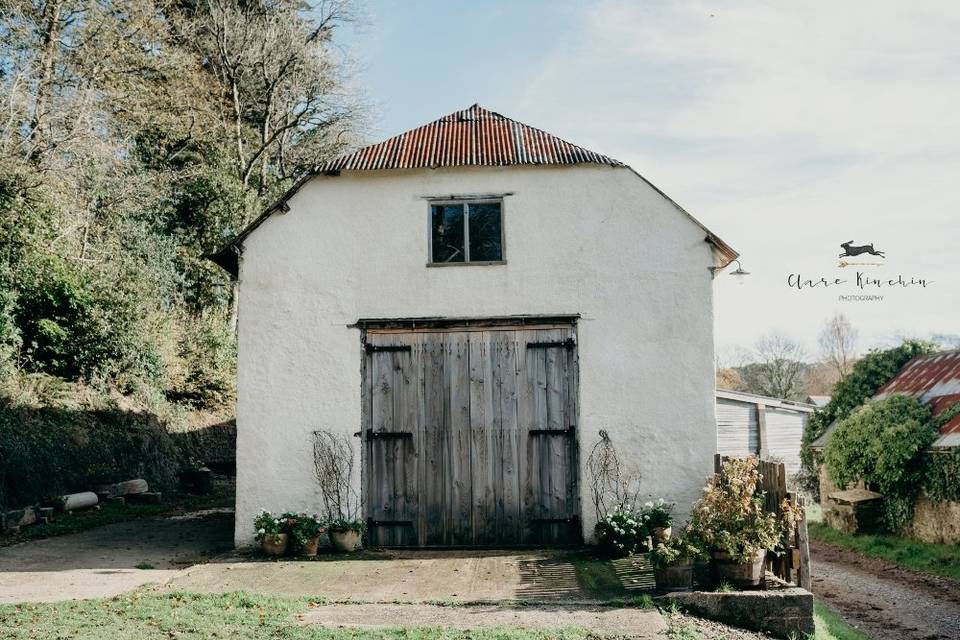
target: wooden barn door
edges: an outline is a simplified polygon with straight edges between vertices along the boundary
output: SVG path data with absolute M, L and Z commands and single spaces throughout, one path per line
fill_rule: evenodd
M 573 544 L 581 540 L 578 515 L 576 421 L 577 373 L 573 327 L 554 329 L 493 328 L 480 330 L 367 333 L 365 341 L 364 380 L 364 500 L 372 544 L 394 546 L 489 546 Z

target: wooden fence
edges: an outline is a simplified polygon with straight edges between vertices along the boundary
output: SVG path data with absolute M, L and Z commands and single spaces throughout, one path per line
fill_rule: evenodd
M 809 540 L 804 498 L 798 494 L 787 490 L 785 467 L 783 463 L 761 459 L 758 463 L 758 470 L 761 476 L 761 490 L 764 494 L 766 512 L 777 514 L 778 518 L 782 517 L 781 508 L 783 500 L 787 499 L 802 508 L 803 515 L 784 553 L 779 556 L 768 554 L 768 570 L 780 579 L 808 590 L 811 589 Z M 730 458 L 715 454 L 715 473 L 722 473 L 722 463 Z

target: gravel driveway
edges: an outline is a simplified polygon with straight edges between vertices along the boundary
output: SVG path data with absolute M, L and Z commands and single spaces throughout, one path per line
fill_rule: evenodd
M 816 541 L 811 541 L 811 550 L 814 593 L 838 610 L 848 621 L 876 640 L 954 640 L 960 637 L 960 583 L 903 569 L 877 559 L 869 558 Z

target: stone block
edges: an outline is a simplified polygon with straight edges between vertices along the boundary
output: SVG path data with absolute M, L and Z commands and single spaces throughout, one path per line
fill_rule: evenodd
M 747 629 L 765 632 L 775 637 L 787 639 L 814 633 L 813 594 L 801 588 L 788 587 L 766 591 L 718 592 L 705 592 L 701 591 L 669 593 L 660 599 L 669 603 L 676 603 L 680 608 L 693 614 Z

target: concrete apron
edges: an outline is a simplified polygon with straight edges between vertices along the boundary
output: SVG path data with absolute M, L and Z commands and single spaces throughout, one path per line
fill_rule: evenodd
M 399 626 L 468 629 L 505 627 L 527 629 L 550 629 L 583 628 L 599 635 L 645 639 L 661 639 L 666 637 L 667 623 L 656 609 L 635 609 L 604 607 L 595 605 L 551 605 L 512 607 L 504 605 L 480 605 L 457 607 L 417 604 L 379 604 L 334 604 L 316 606 L 300 618 L 303 623 L 338 628 L 394 628 Z
M 201 592 L 222 592 L 240 590 L 269 594 L 293 596 L 315 596 L 338 602 L 464 602 L 513 600 L 532 601 L 596 601 L 595 597 L 582 588 L 572 564 L 566 560 L 564 552 L 541 550 L 527 552 L 442 550 L 438 551 L 412 551 L 366 552 L 350 559 L 327 556 L 315 561 L 245 562 L 227 558 L 223 561 L 194 566 L 180 573 L 166 584 L 165 589 Z

